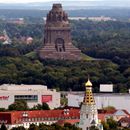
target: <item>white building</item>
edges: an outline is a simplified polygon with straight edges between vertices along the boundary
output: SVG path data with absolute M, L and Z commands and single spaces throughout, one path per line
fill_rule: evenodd
M 98 17 L 88 17 L 88 20 L 100 22 L 101 21 L 116 21 L 116 19 L 110 17 L 100 16 Z
M 92 91 L 92 84 L 88 79 L 88 81 L 85 85 L 86 89 L 82 105 L 81 104 L 80 116 L 80 120 L 79 127 L 83 129 L 81 130 L 89 130 L 91 126 L 97 126 L 97 128 L 99 124 L 98 121 L 98 114 L 95 102 Z
M 9 105 L 13 103 L 17 100 L 22 99 L 26 101 L 27 101 L 27 103 L 30 108 L 34 106 L 35 105 L 44 103 L 44 102 L 48 104 L 51 109 L 56 108 L 60 106 L 60 93 L 55 90 L 51 90 L 47 89 L 47 86 L 41 85 L 21 85 L 5 84 L 0 86 L 0 108 L 8 108 Z
M 113 106 L 117 109 L 124 109 L 128 111 L 129 113 L 130 111 L 130 94 L 123 94 L 117 93 L 119 94 L 109 93 L 97 93 L 95 94 L 94 95 L 94 96 L 97 108 L 99 109 L 103 109 L 101 108 L 109 106 Z M 79 106 L 83 100 L 84 95 L 83 93 L 79 95 L 74 94 L 70 93 L 69 95 L 68 93 L 68 106 L 79 107 Z

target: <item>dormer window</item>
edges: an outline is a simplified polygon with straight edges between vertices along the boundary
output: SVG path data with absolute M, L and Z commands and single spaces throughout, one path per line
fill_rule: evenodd
M 27 112 L 23 112 L 22 116 L 24 117 L 28 117 L 28 113 Z

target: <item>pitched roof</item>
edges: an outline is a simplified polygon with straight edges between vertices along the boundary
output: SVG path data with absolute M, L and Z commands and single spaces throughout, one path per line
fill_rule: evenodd
M 128 111 L 122 109 L 120 110 L 116 110 L 116 112 L 112 115 L 117 116 L 129 116 L 130 118 L 130 113 L 129 115 Z
M 66 109 L 62 110 L 43 110 L 27 111 L 20 111 L 4 112 L 0 112 L 0 120 L 7 120 L 8 122 L 8 124 L 15 124 L 20 123 L 21 119 L 26 118 L 24 117 L 31 118 L 45 118 L 47 121 L 47 118 L 58 118 L 69 119 L 70 117 L 73 118 L 79 118 L 80 116 L 79 109 Z
M 124 117 L 120 119 L 119 122 L 128 123 L 130 124 L 130 117 Z
M 98 119 L 102 121 L 105 121 L 106 114 L 98 114 Z

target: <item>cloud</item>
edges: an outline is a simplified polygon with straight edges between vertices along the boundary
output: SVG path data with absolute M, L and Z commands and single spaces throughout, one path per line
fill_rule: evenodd
M 61 1 L 63 0 L 60 0 L 24 0 L 20 1 L 16 0 L 0 0 L 0 3 L 22 3 L 35 2 L 46 2 L 53 1 L 57 2 L 58 1 L 58 2 Z M 68 1 L 75 1 L 73 2 L 80 1 L 103 1 L 101 0 L 64 0 L 62 1 L 66 1 L 70 2 Z

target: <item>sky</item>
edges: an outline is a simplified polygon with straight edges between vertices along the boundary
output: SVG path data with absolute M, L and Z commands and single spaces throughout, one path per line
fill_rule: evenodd
M 43 2 L 56 1 L 62 1 L 60 0 L 0 0 L 0 3 L 23 3 L 36 2 Z M 94 0 L 81 0 L 83 1 L 96 1 Z M 71 0 L 72 1 L 81 1 L 79 0 Z M 95 0 L 98 1 L 102 1 L 100 0 Z M 70 0 L 66 0 L 66 1 L 70 1 Z
M 130 6 L 130 0 L 4 0 L 0 0 L 0 3 L 12 3 L 10 4 L 15 3 L 23 3 L 38 2 L 46 2 L 55 1 L 56 2 L 65 1 L 69 3 L 69 1 L 75 1 L 73 2 L 80 1 L 78 2 L 83 1 L 89 1 L 87 2 L 91 1 L 89 2 L 94 1 L 96 1 L 96 3 L 99 1 L 100 1 L 100 4 L 103 4 L 104 2 L 104 5 L 111 5 L 126 6 Z

